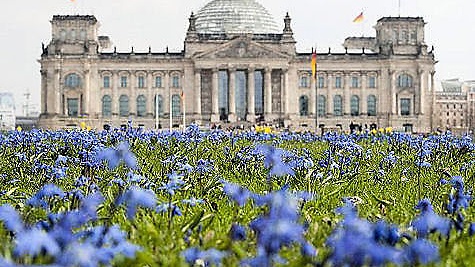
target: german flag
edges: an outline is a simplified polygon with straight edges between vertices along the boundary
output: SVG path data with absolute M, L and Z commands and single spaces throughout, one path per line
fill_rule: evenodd
M 362 11 L 360 14 L 353 19 L 353 22 L 358 23 L 363 21 L 364 20 L 364 16 Z
M 312 76 L 314 80 L 316 78 L 316 74 L 317 60 L 316 49 L 315 51 L 312 47 L 312 55 L 311 62 Z

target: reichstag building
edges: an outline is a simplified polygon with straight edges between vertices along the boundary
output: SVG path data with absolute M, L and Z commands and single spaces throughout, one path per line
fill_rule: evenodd
M 41 91 L 42 103 L 39 127 L 53 129 L 79 125 L 81 122 L 98 129 L 108 126 L 117 127 L 132 121 L 134 125 L 148 128 L 178 126 L 183 123 L 183 115 L 186 124 L 194 122 L 204 126 L 215 124 L 229 125 L 262 123 L 283 126 L 293 129 L 340 128 L 348 130 L 349 125 L 388 127 L 402 131 L 427 132 L 433 130 L 434 76 L 435 55 L 424 42 L 424 20 L 420 17 L 384 17 L 375 22 L 375 37 L 349 37 L 343 40 L 344 52 L 317 52 L 317 76 L 312 78 L 311 51 L 297 52 L 290 15 L 286 14 L 278 24 L 264 7 L 254 0 L 212 0 L 195 13 L 191 13 L 182 51 L 137 51 L 119 52 L 110 47 L 109 37 L 98 35 L 99 21 L 92 15 L 54 15 L 51 21 L 52 39 L 43 48 L 41 59 Z

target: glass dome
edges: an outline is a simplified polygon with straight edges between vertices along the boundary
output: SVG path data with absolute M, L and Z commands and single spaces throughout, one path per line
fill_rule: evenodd
M 273 18 L 265 8 L 254 0 L 213 0 L 207 4 L 196 13 L 196 32 L 210 34 L 217 33 L 221 34 L 224 33 L 228 34 L 249 33 L 262 34 L 279 33 L 278 27 Z

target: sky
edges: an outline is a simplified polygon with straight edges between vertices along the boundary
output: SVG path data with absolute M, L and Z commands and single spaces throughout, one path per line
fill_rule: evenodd
M 15 98 L 17 114 L 22 114 L 26 92 L 31 93 L 31 107 L 38 108 L 40 101 L 40 67 L 41 43 L 49 43 L 51 36 L 51 28 L 50 21 L 53 15 L 95 15 L 100 23 L 99 34 L 109 36 L 118 52 L 129 52 L 133 45 L 136 52 L 145 51 L 151 46 L 153 52 L 163 52 L 167 46 L 171 52 L 182 50 L 190 12 L 196 12 L 210 0 L 25 0 L 19 1 L 3 0 L 0 21 L 0 68 L 2 75 L 0 82 L 0 92 L 12 92 Z M 471 29 L 475 24 L 475 1 L 468 0 L 313 0 L 256 0 L 264 6 L 275 19 L 278 25 L 283 28 L 283 19 L 287 11 L 292 19 L 292 27 L 297 44 L 297 52 L 310 52 L 313 47 L 317 47 L 317 52 L 326 52 L 330 46 L 333 52 L 343 51 L 342 43 L 347 36 L 375 36 L 374 26 L 379 18 L 389 16 L 404 16 L 423 17 L 426 23 L 425 32 L 425 42 L 429 47 L 433 46 L 436 59 L 436 81 L 457 78 L 461 80 L 475 80 L 475 53 L 471 50 L 475 41 L 475 35 Z M 351 22 L 361 11 L 365 15 L 362 23 Z

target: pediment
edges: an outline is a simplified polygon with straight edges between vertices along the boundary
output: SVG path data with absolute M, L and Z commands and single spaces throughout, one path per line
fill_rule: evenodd
M 248 39 L 238 38 L 220 46 L 220 47 L 208 50 L 209 51 L 202 52 L 195 55 L 195 58 L 204 59 L 209 58 L 213 59 L 226 58 L 288 58 L 288 55 L 279 51 L 276 51 L 271 48 Z

